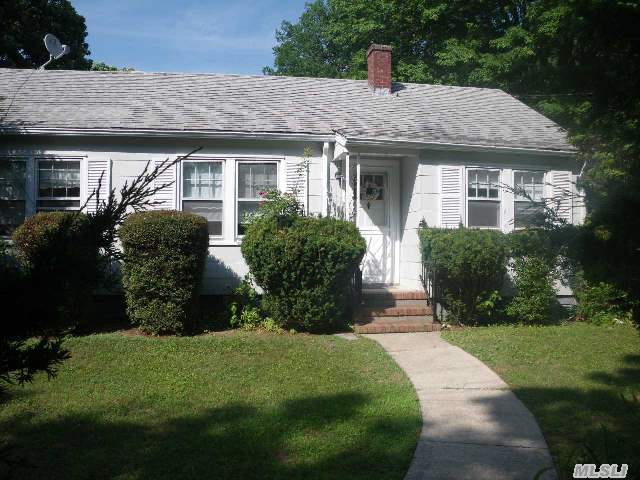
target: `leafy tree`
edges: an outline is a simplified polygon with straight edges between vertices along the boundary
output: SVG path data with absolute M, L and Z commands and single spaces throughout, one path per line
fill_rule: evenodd
M 60 39 L 62 43 L 70 46 L 70 53 L 48 66 L 49 69 L 67 69 L 88 70 L 91 66 L 91 60 L 86 58 L 90 52 L 85 40 L 87 35 L 85 20 L 74 8 L 68 0 L 0 0 L 0 66 L 16 68 L 34 68 L 40 66 L 49 59 L 49 55 L 43 44 L 43 39 L 46 33 L 53 33 Z
M 120 71 L 127 72 L 134 71 L 134 69 L 129 67 L 123 67 L 121 68 L 107 64 L 103 62 L 98 62 L 92 61 L 90 70 L 95 71 Z

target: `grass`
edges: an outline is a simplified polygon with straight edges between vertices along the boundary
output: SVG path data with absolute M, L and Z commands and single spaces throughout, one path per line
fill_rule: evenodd
M 418 439 L 421 422 L 417 398 L 407 378 L 377 344 L 368 340 L 349 341 L 330 336 L 281 335 L 240 332 L 187 338 L 151 338 L 113 333 L 74 338 L 66 342 L 73 355 L 51 382 L 40 376 L 30 386 L 10 388 L 0 405 L 0 437 L 7 440 L 15 478 L 59 478 L 177 479 L 186 478 L 249 479 L 265 478 L 344 479 L 402 479 L 407 469 Z
M 522 326 L 506 326 L 474 328 L 443 333 L 445 339 L 469 352 L 493 368 L 510 386 L 514 392 L 535 416 L 545 436 L 560 473 L 573 471 L 573 464 L 582 459 L 591 463 L 629 463 L 630 472 L 639 468 L 640 443 L 638 437 L 640 430 L 640 335 L 631 327 L 600 327 L 577 323 L 563 326 L 530 327 Z

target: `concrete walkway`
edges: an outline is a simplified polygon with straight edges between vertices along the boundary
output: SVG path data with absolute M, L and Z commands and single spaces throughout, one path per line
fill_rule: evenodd
M 482 479 L 498 480 L 503 479 L 532 480 L 539 471 L 553 465 L 547 446 L 534 417 L 509 389 L 497 374 L 473 356 L 441 339 L 439 332 L 363 335 L 380 343 L 406 373 L 412 382 L 419 398 L 423 420 L 422 432 L 406 480 L 431 479 L 445 480 Z M 539 477 L 546 480 L 556 478 L 554 470 L 549 470 Z

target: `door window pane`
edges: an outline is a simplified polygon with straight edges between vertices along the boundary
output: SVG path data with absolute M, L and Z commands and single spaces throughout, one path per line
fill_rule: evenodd
M 76 209 L 80 207 L 80 161 L 38 161 L 38 210 L 59 210 Z
M 24 161 L 8 160 L 4 160 L 0 159 L 0 235 L 8 235 L 12 233 L 15 228 L 23 222 L 25 217 L 25 201 L 26 165 Z

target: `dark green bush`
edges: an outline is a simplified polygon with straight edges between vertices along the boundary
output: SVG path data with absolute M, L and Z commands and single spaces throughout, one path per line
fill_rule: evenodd
M 132 322 L 146 332 L 156 334 L 180 334 L 189 332 L 194 328 L 198 316 L 197 305 L 208 246 L 207 221 L 203 217 L 187 213 L 172 211 L 148 211 L 133 214 L 127 217 L 119 232 L 123 248 L 123 282 L 128 314 Z
M 633 304 L 626 293 L 613 285 L 605 282 L 600 282 L 594 285 L 583 282 L 576 290 L 576 297 L 578 304 L 576 310 L 576 318 L 579 320 L 599 325 L 612 325 L 618 323 L 626 323 L 631 321 Z
M 477 323 L 481 320 L 478 308 L 480 305 L 484 317 L 489 304 L 496 303 L 490 300 L 495 298 L 502 285 L 507 269 L 507 260 L 508 248 L 503 234 L 497 231 L 461 228 L 455 229 L 440 229 L 424 227 L 419 230 L 423 262 L 427 270 L 434 273 L 442 290 L 441 302 L 447 313 L 447 318 L 450 322 L 468 324 Z
M 281 204 L 266 202 L 264 214 L 256 216 L 248 226 L 242 245 L 242 253 L 258 286 L 264 291 L 263 306 L 266 313 L 281 327 L 315 332 L 333 330 L 346 324 L 351 300 L 350 281 L 353 273 L 363 258 L 366 248 L 365 242 L 353 223 L 329 218 L 316 218 L 300 216 L 286 199 L 272 193 Z
M 557 304 L 556 292 L 554 286 L 554 266 L 544 258 L 531 255 L 516 258 L 513 263 L 514 281 L 516 293 L 506 309 L 507 315 L 516 321 L 525 324 L 543 324 L 551 321 L 554 308 Z
M 86 215 L 76 212 L 40 212 L 26 220 L 13 234 L 13 240 L 26 276 L 25 281 L 33 295 L 33 301 L 29 306 L 28 315 L 39 318 L 51 328 L 76 325 L 86 313 L 93 290 L 99 285 L 103 270 L 99 249 L 91 223 Z

